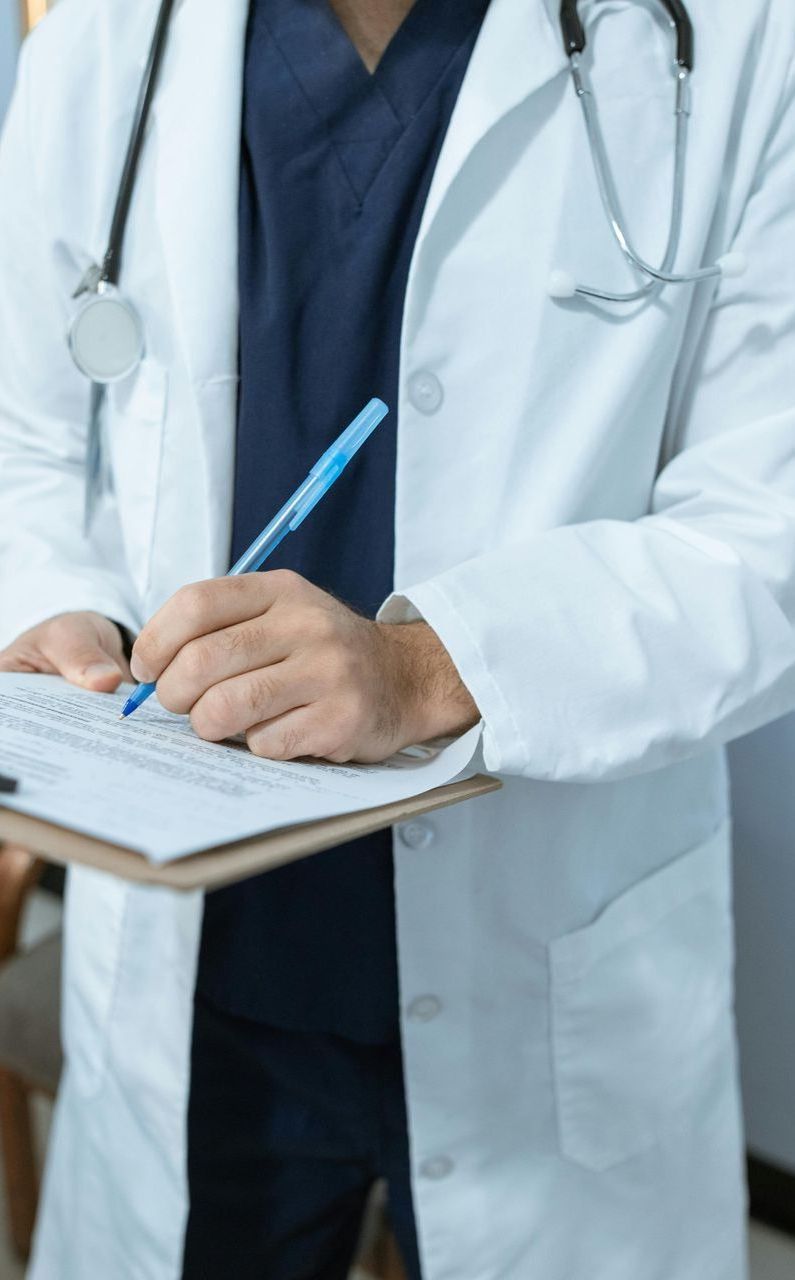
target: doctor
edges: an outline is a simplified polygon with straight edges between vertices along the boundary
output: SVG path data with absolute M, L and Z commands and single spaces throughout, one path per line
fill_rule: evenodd
M 88 392 L 64 345 L 75 285 L 102 251 L 157 4 L 65 0 L 28 42 L 0 154 L 0 533 L 3 669 L 59 671 L 87 688 L 112 689 L 131 666 L 208 739 L 243 730 L 259 755 L 378 759 L 399 744 L 483 722 L 483 759 L 504 790 L 382 836 L 202 899 L 133 887 L 85 870 L 70 875 L 66 923 L 65 1066 L 31 1274 L 37 1280 L 344 1277 L 369 1183 L 386 1176 L 395 1226 L 411 1280 L 742 1280 L 744 1195 L 733 1017 L 728 798 L 723 743 L 795 706 L 795 199 L 794 13 L 788 0 L 750 0 L 727 17 L 704 0 L 690 0 L 697 45 L 678 269 L 742 253 L 746 274 L 654 289 L 628 304 L 552 296 L 569 277 L 619 293 L 643 284 L 610 234 L 552 0 L 182 1 L 175 10 L 134 193 L 121 278 L 147 333 L 145 360 L 107 393 L 104 433 L 112 484 L 85 539 L 81 531 Z M 666 259 L 673 146 L 671 34 L 656 5 L 640 0 L 582 0 L 588 70 L 633 246 L 654 264 Z M 371 393 L 396 409 L 276 572 L 224 582 L 227 566 L 328 441 Z

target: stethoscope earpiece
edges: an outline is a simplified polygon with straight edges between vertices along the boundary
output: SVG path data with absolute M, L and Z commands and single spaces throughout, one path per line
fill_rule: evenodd
M 556 269 L 550 273 L 547 291 L 550 298 L 557 299 L 568 299 L 575 296 L 577 289 L 575 278 L 568 271 Z
M 726 278 L 736 278 L 741 276 L 746 272 L 748 264 L 746 255 L 738 251 L 733 251 L 725 254 L 717 259 L 716 264 L 720 269 L 721 275 Z

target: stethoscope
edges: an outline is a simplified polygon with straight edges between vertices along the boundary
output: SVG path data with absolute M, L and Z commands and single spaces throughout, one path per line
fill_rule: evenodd
M 676 48 L 673 66 L 675 81 L 675 135 L 671 211 L 667 245 L 660 267 L 650 265 L 635 248 L 624 223 L 600 124 L 594 94 L 581 58 L 586 45 L 585 31 L 578 13 L 578 0 L 561 0 L 560 23 L 574 88 L 582 109 L 594 169 L 602 204 L 613 234 L 626 261 L 643 280 L 634 291 L 617 292 L 577 283 L 568 271 L 554 270 L 547 289 L 552 298 L 567 299 L 577 296 L 615 304 L 633 303 L 665 285 L 694 284 L 720 277 L 734 277 L 742 274 L 746 267 L 745 255 L 735 252 L 723 254 L 713 265 L 687 272 L 673 272 L 673 266 L 681 234 L 690 99 L 689 80 L 694 64 L 694 43 L 692 23 L 682 0 L 658 0 L 666 12 L 675 37 Z
M 138 310 L 119 288 L 124 240 L 135 183 L 160 68 L 166 44 L 174 0 L 162 0 L 148 57 L 145 66 L 112 218 L 108 246 L 100 264 L 91 264 L 72 297 L 79 301 L 68 328 L 68 345 L 75 364 L 91 383 L 85 481 L 84 532 L 89 533 L 98 502 L 107 486 L 102 452 L 102 417 L 107 386 L 127 378 L 142 362 L 145 352 L 144 328 Z
M 106 387 L 129 376 L 140 365 L 145 353 L 145 334 L 139 313 L 119 287 L 124 239 L 135 182 L 175 0 L 162 0 L 143 76 L 113 214 L 108 246 L 101 264 L 89 267 L 73 296 L 80 301 L 69 326 L 68 343 L 74 362 L 91 383 L 84 517 L 85 532 L 90 529 L 97 502 L 105 488 L 101 427 Z M 745 259 L 740 253 L 726 253 L 710 266 L 687 272 L 672 271 L 681 233 L 688 119 L 690 114 L 689 78 L 694 66 L 693 28 L 682 0 L 660 0 L 675 34 L 675 144 L 670 227 L 666 249 L 660 267 L 654 268 L 636 250 L 626 230 L 589 80 L 581 59 L 586 44 L 585 31 L 578 13 L 578 0 L 561 0 L 560 24 L 575 91 L 581 105 L 601 201 L 614 236 L 627 262 L 643 280 L 633 291 L 617 292 L 577 283 L 567 271 L 553 271 L 547 292 L 555 299 L 586 298 L 614 304 L 633 303 L 665 285 L 695 284 L 722 276 L 737 276 L 745 270 Z

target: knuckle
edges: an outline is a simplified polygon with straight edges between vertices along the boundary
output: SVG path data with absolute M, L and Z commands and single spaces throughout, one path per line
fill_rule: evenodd
M 181 617 L 190 623 L 201 623 L 207 614 L 210 604 L 211 593 L 209 584 L 201 582 L 188 585 L 179 589 L 175 596 L 175 601 Z
M 248 748 L 253 755 L 265 758 L 267 754 L 265 748 L 266 742 L 263 734 L 254 730 L 248 730 L 246 733 L 246 740 Z
M 249 710 L 261 720 L 267 713 L 268 709 L 274 702 L 276 695 L 276 683 L 272 675 L 267 671 L 259 671 L 246 688 L 247 699 Z
M 272 726 L 251 729 L 247 733 L 247 743 L 252 754 L 263 758 L 286 761 L 304 755 L 313 754 L 307 745 L 304 731 L 296 726 L 287 726 L 280 728 Z
M 226 656 L 232 658 L 249 656 L 252 646 L 252 641 L 247 628 L 243 626 L 229 628 L 217 634 L 215 641 L 219 650 Z
M 219 724 L 227 724 L 236 711 L 236 698 L 230 689 L 223 683 L 212 687 L 206 696 L 209 712 Z
M 302 731 L 294 727 L 287 727 L 281 731 L 279 743 L 280 758 L 288 759 L 308 753 L 305 735 Z
M 184 703 L 178 696 L 175 690 L 171 687 L 171 683 L 167 678 L 163 678 L 158 682 L 157 689 L 157 695 L 158 701 L 165 710 L 177 714 L 183 714 L 188 709 Z
M 271 570 L 271 580 L 273 585 L 279 593 L 293 593 L 301 588 L 304 582 L 300 574 L 288 568 Z
M 191 681 L 199 681 L 210 672 L 212 662 L 209 647 L 206 643 L 199 641 L 191 641 L 183 648 L 178 660 L 178 664 L 182 669 L 184 676 Z
M 221 685 L 217 685 L 208 690 L 191 711 L 191 723 L 200 737 L 211 739 L 221 738 L 228 735 L 234 714 L 234 700 L 230 692 Z
M 193 730 L 198 737 L 207 741 L 214 741 L 218 736 L 214 725 L 210 716 L 205 708 L 198 705 L 190 710 L 189 717 Z
M 271 727 L 261 727 L 248 730 L 246 734 L 246 739 L 249 749 L 253 755 L 263 758 L 277 760 L 286 758 L 280 752 L 280 739 Z

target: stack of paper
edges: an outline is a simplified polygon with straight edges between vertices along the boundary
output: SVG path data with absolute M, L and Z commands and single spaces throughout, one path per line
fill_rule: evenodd
M 287 826 L 372 808 L 418 795 L 446 783 L 466 770 L 478 745 L 478 727 L 443 748 L 411 748 L 378 765 L 339 765 L 323 762 L 271 762 L 251 755 L 244 743 L 211 744 L 195 736 L 187 718 L 166 713 L 153 698 L 129 720 L 118 719 L 128 688 L 114 695 L 87 693 L 53 676 L 0 674 L 0 772 L 18 779 L 17 793 L 2 796 L 2 806 L 137 852 L 160 863 Z

